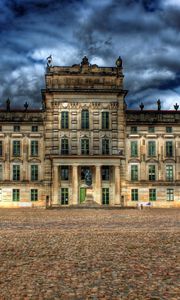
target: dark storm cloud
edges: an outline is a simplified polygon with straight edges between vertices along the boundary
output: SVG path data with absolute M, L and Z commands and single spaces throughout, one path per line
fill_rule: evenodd
M 0 94 L 1 104 L 8 97 L 12 98 L 14 105 L 19 105 L 28 100 L 32 106 L 40 106 L 41 99 L 40 90 L 44 85 L 44 77 L 46 58 L 49 54 L 53 54 L 53 64 L 68 65 L 80 62 L 83 55 L 88 55 L 91 62 L 101 65 L 113 66 L 117 57 L 122 55 L 125 78 L 125 88 L 130 90 L 127 99 L 130 107 L 138 106 L 141 101 L 145 102 L 147 106 L 154 107 L 158 98 L 162 98 L 164 108 L 172 108 L 172 103 L 179 102 L 180 87 L 179 82 L 180 62 L 179 57 L 180 35 L 180 7 L 177 0 L 166 0 L 162 1 L 148 0 L 73 0 L 69 1 L 45 0 L 0 0 L 0 27 L 1 39 Z

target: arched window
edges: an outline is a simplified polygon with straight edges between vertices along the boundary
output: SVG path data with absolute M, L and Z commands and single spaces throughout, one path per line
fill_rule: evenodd
M 89 111 L 87 110 L 82 110 L 81 115 L 81 129 L 89 129 Z

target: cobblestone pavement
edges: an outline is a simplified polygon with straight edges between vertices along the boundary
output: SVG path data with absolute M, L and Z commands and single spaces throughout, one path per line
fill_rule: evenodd
M 124 210 L 110 210 L 78 209 L 56 210 L 32 209 L 0 209 L 0 300 L 4 299 L 17 300 L 42 299 L 55 300 L 59 299 L 68 300 L 84 300 L 88 299 L 115 300 L 125 299 L 140 300 L 151 300 L 162 299 L 175 300 L 180 299 L 180 290 L 178 286 L 178 244 L 180 233 L 180 209 L 146 209 L 139 211 L 134 209 Z

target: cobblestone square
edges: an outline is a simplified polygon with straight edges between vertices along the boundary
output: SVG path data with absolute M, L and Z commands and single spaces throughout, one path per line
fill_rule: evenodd
M 111 210 L 97 209 L 68 209 L 56 210 L 34 209 L 0 209 L 0 300 L 6 299 L 19 300 L 23 299 L 28 300 L 44 299 L 53 300 L 83 300 L 87 299 L 116 300 L 124 299 L 141 300 L 150 299 L 148 300 L 162 299 L 175 300 L 180 299 L 180 294 L 178 284 L 179 267 L 178 262 L 180 229 L 179 231 L 180 214 L 178 209 L 145 209 L 141 211 L 134 209 L 125 210 L 115 209 Z

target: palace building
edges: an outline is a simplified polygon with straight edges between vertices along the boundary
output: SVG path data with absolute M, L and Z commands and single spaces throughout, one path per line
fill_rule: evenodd
M 42 91 L 42 110 L 30 110 L 26 102 L 23 110 L 11 110 L 11 102 L 7 100 L 6 109 L 0 111 L 0 207 L 41 206 L 79 206 L 84 205 L 107 206 L 136 206 L 138 202 L 152 202 L 154 207 L 173 207 L 180 206 L 180 112 L 176 103 L 174 110 L 168 111 L 161 110 L 160 99 L 157 103 L 157 110 L 145 110 L 142 103 L 139 110 L 127 110 L 125 99 L 127 92 L 123 86 L 122 59 L 118 58 L 114 67 L 101 67 L 89 63 L 88 58 L 84 57 L 81 63 L 65 67 L 51 65 L 51 61 L 49 57 L 45 77 L 45 87 Z

